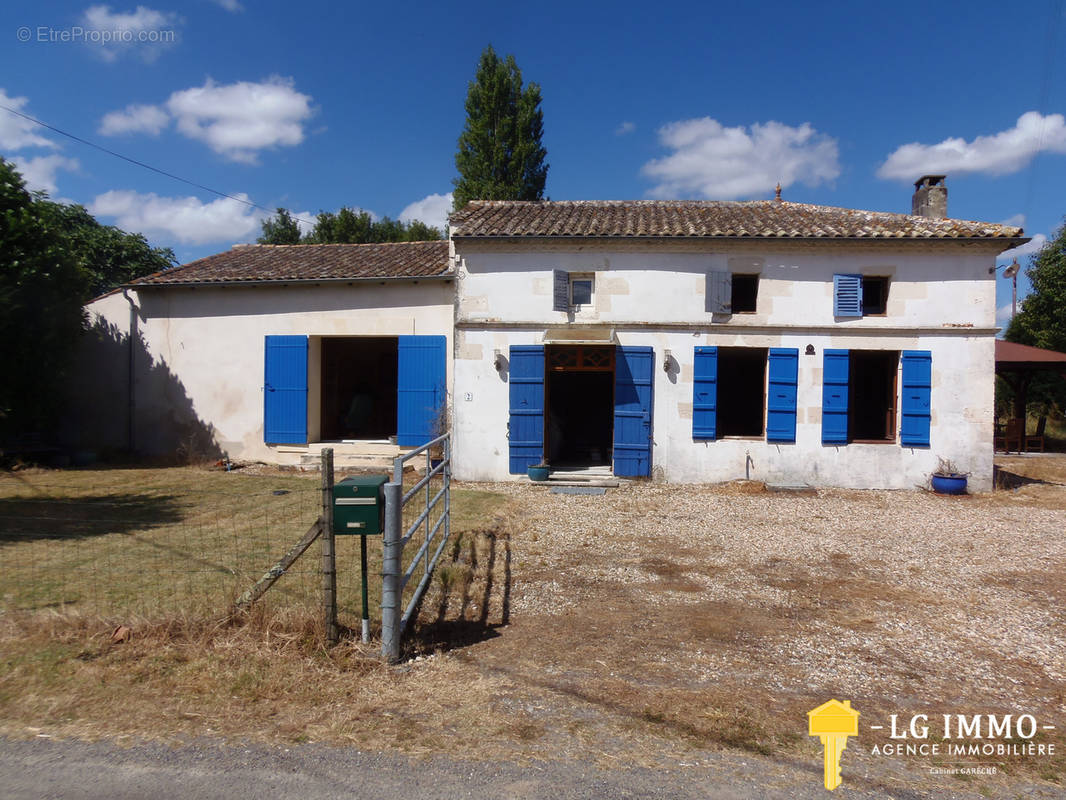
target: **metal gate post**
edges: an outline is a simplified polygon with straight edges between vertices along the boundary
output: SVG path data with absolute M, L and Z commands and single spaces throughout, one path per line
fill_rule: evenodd
M 390 664 L 399 661 L 402 589 L 401 582 L 401 566 L 402 545 L 401 540 L 403 491 L 401 482 L 389 482 L 384 485 L 385 503 L 385 517 L 381 612 L 382 616 L 382 658 Z
M 322 515 L 323 528 L 321 534 L 322 552 L 323 602 L 325 637 L 328 644 L 336 644 L 339 640 L 337 616 L 336 567 L 333 508 L 334 497 L 333 448 L 324 448 L 321 453 Z

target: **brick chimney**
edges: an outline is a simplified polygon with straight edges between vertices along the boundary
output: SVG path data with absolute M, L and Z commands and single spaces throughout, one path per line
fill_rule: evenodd
M 947 188 L 945 184 L 946 175 L 924 175 L 915 184 L 915 190 L 912 200 L 912 215 L 921 216 L 932 219 L 943 219 L 947 217 Z

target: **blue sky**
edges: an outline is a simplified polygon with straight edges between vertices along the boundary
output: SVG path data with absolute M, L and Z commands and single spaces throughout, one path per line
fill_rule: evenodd
M 786 200 L 909 213 L 912 182 L 924 172 L 947 172 L 951 217 L 1023 224 L 1028 235 L 1049 236 L 1066 215 L 1066 21 L 1062 0 L 1013 3 L 857 3 L 643 4 L 629 3 L 443 4 L 255 3 L 250 0 L 144 1 L 147 5 L 70 3 L 5 4 L 0 27 L 0 104 L 186 179 L 271 209 L 282 205 L 304 216 L 346 205 L 438 224 L 448 203 L 466 88 L 485 44 L 515 56 L 526 80 L 542 85 L 549 170 L 547 192 L 552 199 L 769 198 L 779 180 Z M 261 212 L 119 160 L 0 111 L 0 155 L 18 162 L 33 186 L 89 207 L 102 221 L 144 233 L 154 244 L 172 246 L 183 262 L 257 237 Z M 999 305 L 1010 305 L 1010 281 L 999 279 Z

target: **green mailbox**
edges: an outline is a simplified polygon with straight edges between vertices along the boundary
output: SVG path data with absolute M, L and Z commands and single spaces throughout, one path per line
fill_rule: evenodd
M 378 535 L 383 533 L 384 521 L 384 485 L 389 479 L 384 475 L 349 476 L 334 485 L 334 535 Z

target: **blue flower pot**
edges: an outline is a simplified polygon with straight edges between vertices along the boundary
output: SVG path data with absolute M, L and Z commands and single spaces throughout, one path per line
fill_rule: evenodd
M 967 477 L 964 475 L 953 474 L 948 476 L 942 475 L 932 475 L 931 480 L 932 489 L 935 493 L 949 495 L 959 495 L 966 494 L 967 490 Z
M 528 478 L 532 481 L 540 482 L 548 480 L 549 468 L 546 466 L 529 466 L 527 469 Z

